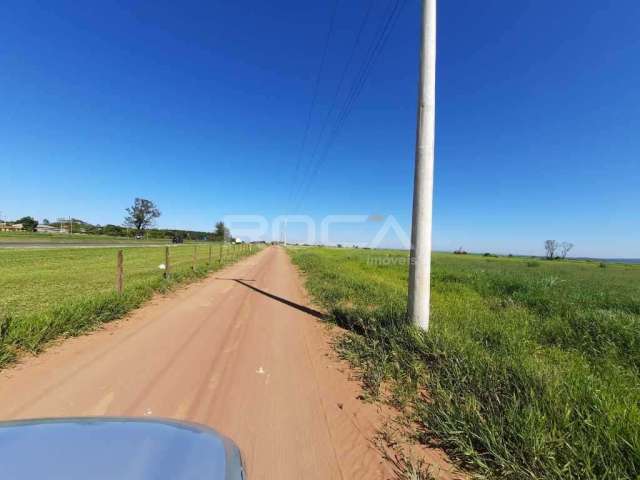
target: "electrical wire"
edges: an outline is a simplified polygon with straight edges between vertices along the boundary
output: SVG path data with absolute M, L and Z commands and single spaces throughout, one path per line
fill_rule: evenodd
M 337 104 L 338 97 L 350 66 L 351 66 L 354 57 L 361 40 L 362 34 L 365 28 L 371 13 L 374 1 L 370 0 L 368 8 L 362 20 L 353 46 L 338 83 L 331 106 L 326 116 L 316 143 L 311 155 L 312 158 L 316 156 L 317 150 L 321 142 L 326 127 Z
M 296 185 L 302 159 L 306 145 L 312 118 L 318 94 L 320 82 L 326 61 L 328 51 L 330 42 L 333 32 L 335 23 L 335 19 L 339 3 L 340 0 L 335 0 L 331 16 L 330 23 L 325 42 L 322 56 L 318 72 L 314 84 L 314 90 L 311 104 L 307 118 L 306 125 L 303 136 L 294 171 L 292 186 Z M 292 190 L 290 192 L 290 199 L 291 201 Z
M 312 160 L 309 174 L 298 191 L 296 206 L 294 212 L 298 210 L 312 185 L 318 172 L 325 161 L 332 146 L 352 111 L 354 106 L 365 86 L 377 59 L 382 51 L 404 6 L 407 1 L 396 0 L 392 7 L 391 6 L 367 54 L 360 70 L 353 83 L 345 101 L 337 117 L 336 121 L 322 152 L 315 162 Z

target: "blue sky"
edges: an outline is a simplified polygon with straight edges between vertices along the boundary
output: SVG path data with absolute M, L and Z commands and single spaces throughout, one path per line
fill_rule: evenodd
M 121 223 L 125 209 L 137 195 L 155 200 L 163 213 L 158 226 L 209 230 L 215 221 L 229 214 L 308 214 L 319 220 L 329 214 L 391 215 L 408 231 L 410 220 L 419 27 L 419 1 L 406 0 L 353 108 L 325 155 L 311 156 L 316 144 L 320 153 L 371 46 L 396 0 L 340 0 L 304 148 L 300 153 L 335 1 L 86 2 L 9 0 L 0 4 L 0 210 L 4 219 L 33 214 L 38 219 L 72 215 L 96 223 Z M 445 250 L 461 247 L 474 251 L 539 254 L 547 237 L 574 242 L 577 256 L 640 257 L 640 33 L 640 2 L 629 0 L 605 2 L 590 0 L 448 0 L 439 2 L 434 248 Z M 381 224 L 369 222 L 332 229 L 332 242 L 369 242 Z M 368 8 L 369 14 L 338 97 L 335 92 Z M 305 194 L 298 203 L 294 172 L 298 161 Z M 335 110 L 321 139 L 318 134 L 335 98 Z M 293 225 L 289 236 L 294 241 L 302 230 Z M 321 158 L 316 175 L 312 165 Z

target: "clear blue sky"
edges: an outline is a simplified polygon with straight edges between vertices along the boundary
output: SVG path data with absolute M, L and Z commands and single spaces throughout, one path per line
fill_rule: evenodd
M 225 214 L 259 214 L 271 217 L 288 213 L 392 215 L 408 230 L 410 219 L 419 26 L 419 1 L 407 0 L 351 112 L 315 176 L 311 172 L 312 153 L 370 1 L 340 0 L 304 154 L 299 155 L 334 3 L 327 1 L 92 2 L 7 0 L 0 4 L 0 210 L 4 218 L 73 216 L 97 223 L 121 223 L 124 210 L 137 195 L 155 200 L 163 213 L 158 226 L 208 229 Z M 448 0 L 439 2 L 436 165 L 434 231 L 434 248 L 540 254 L 545 238 L 575 242 L 575 255 L 640 258 L 640 3 L 636 0 Z M 340 112 L 347 94 L 394 0 L 375 0 L 334 111 Z M 334 241 L 367 242 L 379 224 L 347 226 L 336 231 Z M 313 180 L 298 209 L 291 200 L 295 165 L 301 159 L 300 178 Z

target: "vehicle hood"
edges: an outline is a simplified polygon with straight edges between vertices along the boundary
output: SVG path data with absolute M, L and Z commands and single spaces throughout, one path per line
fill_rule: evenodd
M 81 479 L 162 480 L 166 479 L 177 480 L 240 480 L 245 478 L 239 451 L 233 442 L 209 428 L 194 424 L 162 419 L 106 418 L 43 419 L 9 422 L 0 422 L 0 468 L 3 478 L 19 480 L 51 479 L 70 480 Z

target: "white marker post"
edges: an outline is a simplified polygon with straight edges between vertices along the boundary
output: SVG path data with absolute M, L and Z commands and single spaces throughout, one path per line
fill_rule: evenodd
M 412 226 L 408 305 L 408 316 L 415 325 L 427 331 L 429 326 L 430 300 L 430 283 L 432 236 L 432 213 L 435 117 L 435 78 L 436 56 L 436 0 L 422 0 L 422 35 L 420 61 L 419 95 L 417 121 Z
M 286 249 L 287 245 L 287 231 L 288 221 L 288 217 L 286 217 L 284 223 L 284 246 Z

